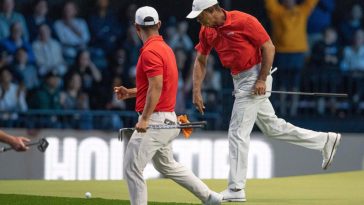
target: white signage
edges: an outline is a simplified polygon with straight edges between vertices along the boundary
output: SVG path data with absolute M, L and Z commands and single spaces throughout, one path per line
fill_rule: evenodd
M 55 136 L 46 137 L 50 144 L 45 155 L 45 179 L 50 180 L 88 180 L 92 179 L 99 180 L 118 180 L 123 179 L 123 163 L 124 145 L 116 139 L 111 139 L 107 141 L 103 138 L 95 136 L 80 139 L 72 136 L 66 137 L 61 140 Z M 228 158 L 229 152 L 227 139 L 210 140 L 210 139 L 177 139 L 173 141 L 173 149 L 176 160 L 192 170 L 199 178 L 206 179 L 214 179 L 227 178 L 229 170 Z M 273 153 L 269 144 L 263 141 L 252 139 L 250 143 L 249 161 L 248 168 L 248 178 L 271 178 L 273 175 Z M 144 177 L 147 179 L 160 177 L 160 175 L 153 167 L 151 163 L 144 169 Z

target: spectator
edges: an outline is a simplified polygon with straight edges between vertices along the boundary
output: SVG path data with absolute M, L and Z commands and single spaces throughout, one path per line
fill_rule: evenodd
M 349 45 L 352 43 L 352 36 L 353 38 L 355 32 L 361 28 L 363 27 L 363 8 L 358 4 L 354 4 L 351 9 L 350 18 L 347 19 L 340 24 L 340 32 L 344 44 Z
M 19 81 L 20 83 L 25 85 L 26 89 L 30 91 L 38 87 L 39 83 L 38 75 L 37 73 L 37 69 L 31 64 L 29 64 L 28 59 L 28 55 L 25 49 L 23 48 L 19 48 L 16 53 L 15 58 L 15 62 L 13 67 L 13 71 L 15 75 L 15 76 Z
M 60 99 L 60 80 L 59 76 L 52 72 L 49 72 L 45 77 L 44 81 L 39 89 L 35 94 L 34 99 L 32 104 L 32 108 L 39 109 L 48 109 L 57 110 L 61 108 Z
M 177 27 L 177 31 L 175 35 L 173 35 L 168 43 L 172 49 L 181 48 L 185 51 L 188 52 L 189 52 L 194 48 L 193 43 L 191 39 L 188 35 L 187 33 L 188 29 L 188 23 L 185 21 L 183 21 L 179 23 Z
M 266 0 L 266 7 L 268 11 L 268 15 L 272 24 L 272 39 L 277 51 L 275 61 L 275 65 L 283 72 L 279 73 L 281 77 L 278 81 L 278 86 L 282 89 L 287 89 L 288 87 L 292 87 L 294 91 L 298 91 L 300 84 L 300 73 L 304 66 L 305 54 L 308 50 L 307 35 L 307 22 L 311 12 L 314 8 L 318 1 L 319 0 L 304 0 L 299 6 L 295 0 L 283 0 L 281 5 L 278 0 Z M 290 112 L 291 115 L 296 115 L 298 103 L 298 95 L 295 95 L 292 100 Z M 281 95 L 280 104 L 280 111 L 283 116 L 286 112 L 286 102 L 285 95 Z
M 128 27 L 126 38 L 123 45 L 124 48 L 128 54 L 129 59 L 128 60 L 128 61 L 131 66 L 136 65 L 138 59 L 139 51 L 142 46 L 142 44 L 138 37 L 138 35 L 134 26 L 132 25 Z
M 344 52 L 343 60 L 341 66 L 343 71 L 354 71 L 358 70 L 360 71 L 364 71 L 364 30 L 360 29 L 354 33 L 353 45 L 345 47 Z
M 183 75 L 183 74 L 185 71 L 187 64 L 187 56 L 183 49 L 182 48 L 178 48 L 178 49 L 174 51 L 175 54 L 178 71 L 178 88 L 176 104 L 175 108 L 175 112 L 178 114 L 182 114 L 186 113 L 186 96 L 189 90 L 188 91 L 186 90 L 185 92 L 185 79 Z
M 118 48 L 114 53 L 110 61 L 110 66 L 103 74 L 103 81 L 108 90 L 109 88 L 113 88 L 114 87 L 110 87 L 114 77 L 120 77 L 123 83 L 123 85 L 127 85 L 129 84 L 128 79 L 128 73 L 127 56 L 126 51 L 122 48 Z
M 31 43 L 32 42 L 39 36 L 39 27 L 42 25 L 46 24 L 50 28 L 52 28 L 53 24 L 53 22 L 49 19 L 47 15 L 48 13 L 48 1 L 46 0 L 36 0 L 33 4 L 33 11 L 32 15 L 27 18 L 27 23 L 29 31 L 30 39 Z
M 96 48 L 102 49 L 103 53 L 110 54 L 114 51 L 117 44 L 118 37 L 122 34 L 121 25 L 118 21 L 117 17 L 114 12 L 110 7 L 109 0 L 97 0 L 96 8 L 89 17 L 88 21 L 90 29 L 91 35 L 91 45 Z
M 19 13 L 14 11 L 15 4 L 14 0 L 1 0 L 0 3 L 1 3 L 0 22 L 0 39 L 7 38 L 10 34 L 10 26 L 16 22 L 19 22 L 23 31 L 25 41 L 26 40 L 30 39 L 29 38 L 27 27 L 23 15 Z
M 340 48 L 338 41 L 338 36 L 336 31 L 334 27 L 329 27 L 324 30 L 323 35 L 323 39 L 317 42 L 314 46 L 312 52 L 311 60 L 311 64 L 315 66 L 316 67 L 320 67 L 329 68 L 338 67 L 341 59 L 341 55 Z
M 33 42 L 33 48 L 35 56 L 36 62 L 39 68 L 39 76 L 43 76 L 49 72 L 54 72 L 58 75 L 63 76 L 67 72 L 67 68 L 64 61 L 62 53 L 62 49 L 60 43 L 51 37 L 51 32 L 49 26 L 46 24 L 42 24 L 39 28 L 39 36 L 37 40 Z
M 345 72 L 348 77 L 348 82 L 349 86 L 348 90 L 352 91 L 351 96 L 353 96 L 353 101 L 354 105 L 356 105 L 361 101 L 364 96 L 364 39 L 364 30 L 360 29 L 355 32 L 354 36 L 353 45 L 345 47 L 344 51 L 343 60 L 341 66 L 342 70 Z
M 122 128 L 124 123 L 118 114 L 111 114 L 111 115 L 104 117 L 103 116 L 102 122 L 102 126 L 101 124 L 102 129 L 113 130 L 118 130 L 121 126 Z M 109 98 L 105 108 L 108 110 L 118 110 L 118 111 L 127 109 L 126 108 L 126 103 L 127 102 L 118 100 L 116 95 L 114 92 L 109 95 L 112 95 L 107 98 Z M 112 83 L 108 90 L 112 89 L 116 86 L 117 87 L 123 85 L 123 81 L 121 77 L 115 75 L 111 81 Z
M 77 55 L 76 59 L 74 64 L 69 71 L 69 73 L 71 73 L 76 72 L 80 74 L 82 81 L 82 90 L 86 92 L 89 95 L 90 99 L 90 105 L 92 109 L 97 108 L 97 109 L 101 108 L 103 100 L 99 100 L 104 96 L 103 91 L 99 89 L 102 84 L 101 85 L 102 79 L 102 75 L 100 71 L 92 61 L 91 62 L 90 56 L 90 52 L 86 50 L 81 50 Z M 68 74 L 66 74 L 66 79 L 68 78 Z
M 204 98 L 205 106 L 210 108 L 206 108 L 208 109 L 215 109 L 215 111 L 219 111 L 216 108 L 219 102 L 218 99 L 218 94 L 220 93 L 221 89 L 221 75 L 215 68 L 215 61 L 216 61 L 213 55 L 210 55 L 207 61 L 205 78 L 204 80 L 205 82 L 202 87 L 202 94 Z
M 90 37 L 89 31 L 85 20 L 81 18 L 77 18 L 78 10 L 76 4 L 72 1 L 67 1 L 64 5 L 62 19 L 56 21 L 54 25 L 56 33 L 63 47 L 63 51 L 64 55 L 69 62 L 72 62 L 75 57 L 76 57 L 78 50 L 86 48 L 89 41 Z
M 135 21 L 135 13 L 138 7 L 136 4 L 133 3 L 129 5 L 126 10 L 125 17 L 127 18 L 125 18 L 127 22 L 124 23 L 126 23 L 125 25 L 129 26 L 133 26 Z
M 309 74 L 314 91 L 327 92 L 332 92 L 334 93 L 338 91 L 341 80 L 339 66 L 341 60 L 342 54 L 341 49 L 338 43 L 338 36 L 336 30 L 330 27 L 324 31 L 323 39 L 317 42 L 314 46 L 312 51 L 311 62 L 312 68 Z M 326 100 L 325 98 L 319 98 L 317 109 L 319 114 L 325 114 Z M 333 115 L 336 111 L 336 99 L 331 97 L 330 102 L 330 110 Z M 304 88 L 309 87 L 306 82 Z
M 89 110 L 90 106 L 89 105 L 89 98 L 87 94 L 82 91 L 82 82 L 81 77 L 78 73 L 74 72 L 70 74 L 66 80 L 66 87 L 65 91 L 61 92 L 61 98 L 60 102 L 63 109 L 70 110 Z M 66 126 L 67 127 L 85 129 L 92 129 L 92 116 L 86 113 L 79 113 L 81 114 L 76 114 L 65 120 Z
M 23 29 L 20 22 L 16 22 L 10 26 L 10 36 L 7 38 L 1 41 L 1 43 L 3 47 L 7 52 L 7 53 L 13 57 L 14 57 L 15 54 L 18 48 L 23 48 L 27 51 L 29 64 L 30 63 L 34 63 L 35 58 L 34 55 L 32 48 L 28 41 L 27 42 L 23 36 Z M 13 59 L 10 60 L 13 61 Z
M 310 48 L 312 48 L 312 45 L 319 40 L 322 40 L 323 36 L 322 35 L 324 31 L 324 29 L 330 26 L 331 24 L 332 14 L 335 8 L 335 1 L 333 0 L 319 0 L 319 1 L 316 7 L 313 11 L 308 21 L 307 31 L 308 33 L 308 41 L 310 45 Z
M 61 101 L 60 88 L 60 80 L 59 76 L 52 72 L 50 72 L 45 75 L 45 78 L 40 88 L 34 93 L 30 97 L 30 104 L 33 109 L 54 110 L 61 110 L 61 104 L 60 99 Z M 34 123 L 36 124 L 31 126 L 43 127 L 42 128 L 46 127 L 53 128 L 61 128 L 62 125 L 58 116 L 52 112 L 49 112 L 49 115 L 44 115 L 31 121 L 30 123 Z
M 10 127 L 15 123 L 18 118 L 17 113 L 11 113 L 12 112 L 25 112 L 28 108 L 27 104 L 25 100 L 25 95 L 26 91 L 24 87 L 19 85 L 12 82 L 13 77 L 11 73 L 7 68 L 0 69 L 0 111 L 7 111 L 0 114 L 1 125 Z M 7 114 L 6 112 L 11 112 Z

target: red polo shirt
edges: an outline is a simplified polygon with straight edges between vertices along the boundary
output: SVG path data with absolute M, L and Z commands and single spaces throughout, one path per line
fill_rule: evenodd
M 176 63 L 175 56 L 171 48 L 166 44 L 161 36 L 152 36 L 145 42 L 140 52 L 141 52 L 136 68 L 136 86 L 137 90 L 136 101 L 136 112 L 143 112 L 146 101 L 146 97 L 149 84 L 148 79 L 149 78 L 161 75 L 163 76 L 163 87 L 161 95 L 158 103 L 154 111 L 157 112 L 173 112 L 175 107 L 178 83 L 178 72 Z
M 231 69 L 231 74 L 236 74 L 248 69 L 261 62 L 261 46 L 271 38 L 269 36 L 263 27 L 256 18 L 248 14 L 238 11 L 224 11 L 226 15 L 226 20 L 223 26 L 212 28 L 202 26 L 199 35 L 200 40 L 195 49 L 203 55 L 208 55 L 213 47 L 215 49 L 224 67 Z

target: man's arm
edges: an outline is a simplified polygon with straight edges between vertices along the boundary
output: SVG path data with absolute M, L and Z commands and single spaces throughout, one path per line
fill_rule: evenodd
M 18 137 L 12 136 L 0 130 L 0 141 L 8 144 L 17 151 L 25 151 L 29 148 L 27 147 L 26 147 L 25 143 L 30 141 L 29 139 L 22 137 Z
M 205 114 L 204 113 L 205 106 L 204 106 L 202 97 L 201 92 L 202 83 L 205 77 L 206 71 L 206 67 L 208 55 L 203 55 L 199 53 L 197 53 L 197 54 L 194 65 L 193 74 L 193 103 L 196 107 L 196 108 L 201 114 Z
M 147 92 L 146 99 L 146 103 L 143 112 L 139 121 L 136 126 L 137 131 L 140 132 L 146 132 L 146 131 L 150 117 L 154 111 L 159 101 L 161 94 L 163 86 L 163 75 L 159 75 L 154 77 L 148 78 L 149 86 Z
M 114 92 L 117 96 L 117 99 L 121 100 L 125 100 L 130 98 L 134 98 L 136 97 L 137 89 L 138 88 L 132 88 L 128 89 L 123 86 L 119 86 L 121 87 L 114 87 Z
M 278 14 L 282 13 L 283 7 L 279 2 L 278 0 L 265 0 L 265 6 L 268 12 L 267 13 L 270 17 L 271 19 L 273 16 L 280 15 Z
M 310 15 L 312 11 L 315 7 L 317 4 L 319 0 L 305 0 L 299 7 L 301 11 L 305 13 L 308 17 Z
M 260 95 L 264 95 L 266 90 L 265 91 L 266 87 L 265 82 L 268 75 L 272 66 L 275 52 L 275 48 L 271 40 L 267 40 L 261 47 L 262 53 L 262 59 L 261 68 L 257 81 L 255 85 L 255 94 Z

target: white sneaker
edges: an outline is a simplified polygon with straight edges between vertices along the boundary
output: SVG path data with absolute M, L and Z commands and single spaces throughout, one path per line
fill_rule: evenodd
M 211 192 L 208 199 L 202 204 L 207 205 L 220 205 L 222 201 L 223 197 L 221 194 L 215 192 Z
M 227 188 L 227 189 L 220 193 L 221 195 L 222 193 L 223 197 L 222 202 L 245 202 L 246 200 L 245 190 L 243 189 L 239 190 L 241 191 L 235 191 L 237 192 L 230 190 L 232 189 Z
M 341 137 L 341 135 L 342 134 L 329 132 L 327 141 L 322 151 L 323 159 L 322 168 L 325 170 L 329 167 L 333 160 L 333 158 L 340 143 Z

